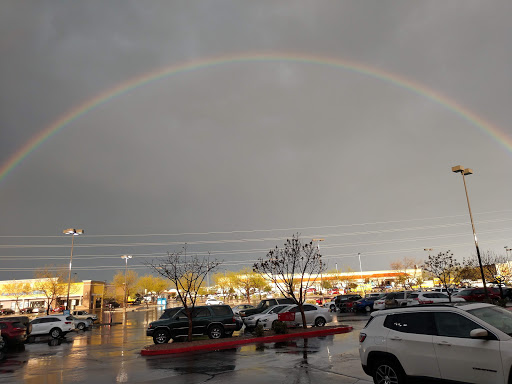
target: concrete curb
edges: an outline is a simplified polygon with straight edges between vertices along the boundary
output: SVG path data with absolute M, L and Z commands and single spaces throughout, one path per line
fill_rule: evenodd
M 313 330 L 315 331 L 292 333 L 261 337 L 246 338 L 237 340 L 235 339 L 224 339 L 216 343 L 182 347 L 178 348 L 160 349 L 156 350 L 146 349 L 141 350 L 141 356 L 152 356 L 173 354 L 200 351 L 207 351 L 233 348 L 238 346 L 250 344 L 279 342 L 290 339 L 315 337 L 336 334 L 347 333 L 353 330 L 353 327 L 347 326 L 333 328 Z

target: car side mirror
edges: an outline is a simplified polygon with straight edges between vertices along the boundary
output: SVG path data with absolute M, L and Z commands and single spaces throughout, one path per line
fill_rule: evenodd
M 472 330 L 471 329 L 470 336 L 472 338 L 486 338 L 488 337 L 488 333 L 485 329 L 477 328 Z

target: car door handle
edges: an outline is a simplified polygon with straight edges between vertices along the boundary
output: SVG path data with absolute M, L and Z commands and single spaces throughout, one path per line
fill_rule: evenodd
M 390 337 L 390 340 L 399 341 L 400 341 L 403 339 L 397 336 L 392 336 L 394 337 Z
M 445 341 L 442 341 L 437 343 L 439 345 L 447 346 L 451 346 L 451 343 Z

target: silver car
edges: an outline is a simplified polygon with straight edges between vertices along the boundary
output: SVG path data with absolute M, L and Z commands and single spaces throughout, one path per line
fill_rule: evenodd
M 290 307 L 290 304 L 277 304 L 279 305 L 272 306 L 260 313 L 252 315 L 248 317 L 244 318 L 244 323 L 247 328 L 255 328 L 260 318 L 264 317 L 269 314 L 276 314 L 278 313 L 285 308 Z

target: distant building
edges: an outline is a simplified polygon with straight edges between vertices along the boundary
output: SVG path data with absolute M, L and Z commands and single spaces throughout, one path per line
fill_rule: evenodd
M 37 307 L 46 308 L 48 300 L 43 291 L 38 291 L 36 285 L 42 279 L 22 279 L 14 280 L 0 281 L 0 308 L 9 308 L 15 310 L 25 308 L 32 308 Z M 70 309 L 78 308 L 91 310 L 95 308 L 101 308 L 105 290 L 105 282 L 101 281 L 85 280 L 78 282 L 71 283 L 70 290 Z M 62 305 L 66 306 L 67 290 L 67 283 L 61 283 L 59 288 L 60 294 L 49 303 L 52 308 Z M 20 292 L 12 292 L 16 284 L 24 284 L 28 287 L 27 292 L 20 294 Z M 16 298 L 19 294 L 18 305 L 16 307 Z

